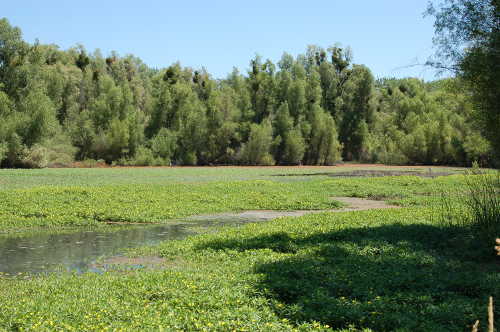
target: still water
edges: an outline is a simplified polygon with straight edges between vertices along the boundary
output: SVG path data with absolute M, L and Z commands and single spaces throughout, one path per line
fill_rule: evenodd
M 0 236 L 0 273 L 11 275 L 29 273 L 42 273 L 62 271 L 73 271 L 79 273 L 90 271 L 100 272 L 93 267 L 96 259 L 118 255 L 126 249 L 147 245 L 151 245 L 168 240 L 181 239 L 205 229 L 226 226 L 236 226 L 258 220 L 246 218 L 217 218 L 217 221 L 207 216 L 206 220 L 200 220 L 160 225 L 121 225 L 110 231 L 88 230 L 61 234 L 45 232 L 24 237 L 14 236 Z

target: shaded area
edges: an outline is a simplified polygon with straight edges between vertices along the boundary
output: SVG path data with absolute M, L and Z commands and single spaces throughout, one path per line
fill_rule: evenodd
M 315 234 L 305 237 L 293 237 L 284 231 L 251 238 L 235 238 L 227 240 L 215 240 L 201 245 L 196 249 L 234 250 L 238 251 L 271 250 L 279 254 L 274 261 L 255 265 L 255 272 L 262 277 L 256 285 L 256 292 L 267 296 L 272 302 L 278 315 L 296 322 L 317 321 L 335 328 L 345 328 L 351 324 L 360 327 L 368 327 L 378 331 L 396 330 L 403 331 L 463 331 L 477 319 L 486 322 L 485 308 L 487 296 L 500 297 L 500 266 L 497 261 L 479 261 L 474 250 L 464 245 L 458 229 L 447 229 L 426 225 L 394 225 L 364 228 L 354 228 Z

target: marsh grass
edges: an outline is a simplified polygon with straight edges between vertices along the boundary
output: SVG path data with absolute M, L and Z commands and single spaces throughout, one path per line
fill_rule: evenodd
M 493 175 L 489 175 L 485 174 L 466 178 L 467 190 L 468 196 L 466 200 L 466 204 L 471 212 L 470 215 L 470 222 L 475 231 L 484 239 L 492 243 L 495 238 L 500 235 L 500 171 Z
M 444 193 L 441 197 L 441 203 L 438 208 L 439 212 L 439 220 L 442 226 L 464 231 L 467 238 L 472 239 L 476 247 L 481 247 L 485 250 L 491 252 L 496 238 L 500 236 L 500 172 L 494 173 L 496 174 L 471 172 L 465 178 L 465 188 L 458 191 Z

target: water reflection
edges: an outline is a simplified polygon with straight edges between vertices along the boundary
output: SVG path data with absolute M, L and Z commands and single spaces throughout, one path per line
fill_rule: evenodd
M 211 228 L 226 225 L 237 225 L 252 221 L 240 219 L 234 220 L 210 220 L 162 225 L 132 226 L 116 226 L 119 230 L 107 231 L 82 231 L 66 234 L 52 234 L 46 232 L 25 237 L 0 237 L 0 272 L 5 274 L 32 273 L 40 273 L 61 271 L 74 271 L 79 273 L 93 270 L 92 265 L 98 258 L 119 254 L 125 248 L 131 248 L 146 245 L 151 245 L 163 241 L 183 238 L 194 233 L 194 227 Z

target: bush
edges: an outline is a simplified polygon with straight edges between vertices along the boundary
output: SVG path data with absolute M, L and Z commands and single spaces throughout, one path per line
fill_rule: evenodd
M 0 166 L 2 162 L 7 156 L 8 150 L 8 148 L 7 143 L 0 143 Z
M 49 151 L 47 156 L 48 160 L 47 167 L 69 167 L 74 161 L 74 157 L 78 149 L 72 145 L 69 137 L 64 134 L 60 134 L 51 138 L 44 142 L 43 146 Z
M 137 150 L 135 155 L 132 159 L 121 158 L 114 164 L 124 166 L 161 166 L 170 164 L 170 160 L 166 160 L 159 157 L 155 158 L 152 150 L 144 146 L 140 146 Z
M 149 148 L 143 147 L 142 146 L 138 148 L 134 158 L 131 161 L 131 165 L 136 166 L 150 166 L 155 165 L 155 159 L 152 152 Z
M 69 167 L 74 160 L 74 156 L 76 152 L 76 148 L 69 143 L 70 141 L 68 137 L 62 134 L 53 137 L 39 144 L 36 144 L 29 149 L 25 148 L 25 152 L 23 155 L 19 166 L 29 168 L 61 167 Z
M 49 150 L 41 145 L 35 145 L 30 149 L 22 161 L 23 165 L 28 168 L 43 168 L 47 167 L 49 158 Z
M 22 142 L 21 137 L 15 133 L 8 138 L 7 145 L 7 154 L 2 166 L 13 167 L 23 167 L 23 160 L 27 154 L 27 150 L 26 146 Z

